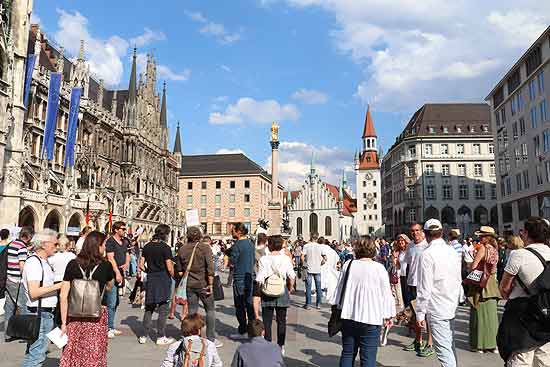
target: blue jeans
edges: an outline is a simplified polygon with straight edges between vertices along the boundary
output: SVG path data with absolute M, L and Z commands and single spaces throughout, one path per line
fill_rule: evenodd
M 128 272 L 131 277 L 135 276 L 137 271 L 137 259 L 135 255 L 133 253 L 130 257 L 129 269 Z
M 308 273 L 307 277 L 306 288 L 306 305 L 310 305 L 312 301 L 311 296 L 312 283 L 313 279 L 315 281 L 316 295 L 316 306 L 320 306 L 322 302 L 321 276 L 320 272 L 316 274 L 312 273 Z
M 104 297 L 104 301 L 107 307 L 108 315 L 108 329 L 110 330 L 115 329 L 115 320 L 116 310 L 118 306 L 118 288 L 115 284 L 110 291 L 105 290 Z
M 54 328 L 54 314 L 49 312 L 41 312 L 41 319 L 39 335 L 38 339 L 31 344 L 27 344 L 27 352 L 23 361 L 22 367 L 34 367 L 41 366 L 46 359 L 46 353 L 48 349 L 50 342 L 46 335 Z
M 442 367 L 457 367 L 457 362 L 454 340 L 454 319 L 448 320 L 442 320 L 433 318 L 428 315 L 428 322 L 431 329 L 435 350 Z
M 342 320 L 342 344 L 343 348 L 340 360 L 340 367 L 353 367 L 357 353 L 360 349 L 360 367 L 375 367 L 378 346 L 380 341 L 380 334 L 381 326 L 377 325 L 371 325 L 349 320 Z
M 15 305 L 10 296 L 15 300 L 17 296 L 17 306 L 21 315 L 27 313 L 27 308 L 26 304 L 27 298 L 25 289 L 23 285 L 21 285 L 18 295 L 17 292 L 19 284 L 6 280 L 6 289 L 4 309 L 4 324 L 2 333 L 4 333 L 7 328 L 8 322 L 11 317 L 15 311 Z M 6 338 L 8 336 L 3 336 Z

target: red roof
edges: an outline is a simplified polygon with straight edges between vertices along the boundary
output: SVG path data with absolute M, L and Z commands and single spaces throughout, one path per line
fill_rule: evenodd
M 344 206 L 343 210 L 343 214 L 347 216 L 351 216 L 353 212 L 357 212 L 356 201 L 352 199 L 348 192 L 344 190 L 344 197 L 343 206 Z M 335 186 L 327 183 L 324 183 L 327 188 L 336 199 L 337 201 L 339 198 L 339 191 L 338 187 Z
M 360 170 L 365 169 L 376 169 L 380 168 L 379 158 L 378 157 L 378 153 L 375 151 L 366 151 L 361 154 L 359 161 L 359 168 Z
M 374 126 L 373 120 L 370 111 L 370 106 L 369 106 L 366 113 L 365 122 L 364 127 L 363 138 L 370 137 L 377 137 L 377 135 Z

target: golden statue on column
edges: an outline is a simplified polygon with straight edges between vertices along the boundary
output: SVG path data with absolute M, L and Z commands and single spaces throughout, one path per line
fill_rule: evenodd
M 271 141 L 274 142 L 278 141 L 279 125 L 275 122 L 273 122 L 271 128 Z

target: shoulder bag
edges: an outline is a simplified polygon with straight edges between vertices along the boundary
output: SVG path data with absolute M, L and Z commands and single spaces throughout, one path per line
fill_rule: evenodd
M 101 307 L 102 293 L 100 289 L 99 281 L 91 278 L 99 265 L 98 263 L 93 269 L 87 277 L 84 270 L 78 265 L 79 269 L 83 275 L 83 279 L 73 279 L 71 283 L 68 304 L 68 316 L 75 318 L 99 318 L 101 315 Z
M 14 313 L 10 318 L 6 330 L 6 335 L 13 339 L 31 341 L 31 342 L 37 340 L 39 335 L 41 320 L 41 314 L 42 298 L 39 298 L 37 312 L 36 314 L 18 314 L 18 305 L 17 301 L 22 281 L 19 284 L 15 301 L 8 292 L 8 295 L 14 304 L 15 306 Z M 39 261 L 41 267 L 42 273 L 40 284 L 40 288 L 43 286 L 44 272 L 40 258 L 35 255 L 30 257 L 36 257 Z
M 477 286 L 483 290 L 487 285 L 488 279 L 489 281 L 490 276 L 489 272 L 486 266 L 486 261 L 487 253 L 484 259 L 480 261 L 476 268 L 471 271 L 463 281 L 464 284 Z
M 183 276 L 179 284 L 175 294 L 175 300 L 176 304 L 183 305 L 187 305 L 187 283 L 188 277 L 194 258 L 197 247 L 199 243 L 197 243 L 194 247 L 191 255 L 189 263 Z
M 348 280 L 351 267 L 354 260 L 352 258 L 344 276 L 341 293 L 340 294 L 340 298 L 338 304 L 332 306 L 331 311 L 331 315 L 328 324 L 328 333 L 331 338 L 336 335 L 340 332 L 342 328 L 341 311 L 343 303 Z

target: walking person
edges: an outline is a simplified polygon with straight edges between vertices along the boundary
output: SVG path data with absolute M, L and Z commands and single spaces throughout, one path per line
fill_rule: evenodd
M 242 223 L 238 222 L 233 225 L 232 232 L 232 237 L 236 240 L 231 249 L 230 260 L 234 267 L 233 274 L 233 288 L 235 311 L 238 322 L 238 333 L 230 336 L 234 339 L 246 339 L 246 333 L 248 320 L 255 320 L 252 297 L 253 293 L 254 270 L 255 264 L 255 246 L 247 237 L 248 231 L 247 227 Z
M 72 280 L 83 279 L 85 276 L 98 281 L 100 293 L 113 287 L 115 274 L 109 261 L 104 257 L 106 236 L 98 231 L 91 231 L 87 236 L 76 259 L 71 260 L 67 265 L 63 280 L 60 296 L 61 314 L 61 329 L 68 337 L 68 343 L 64 348 L 61 355 L 60 367 L 107 367 L 107 351 L 108 347 L 107 328 L 107 306 L 101 305 L 101 314 L 99 318 L 73 318 L 68 316 L 69 298 Z
M 316 309 L 320 309 L 322 302 L 321 270 L 321 267 L 327 260 L 326 254 L 323 246 L 319 245 L 317 241 L 319 237 L 317 233 L 311 233 L 310 242 L 304 245 L 302 252 L 302 262 L 307 273 L 306 280 L 306 301 L 303 307 L 306 311 L 310 307 L 312 300 L 312 283 L 315 282 L 316 296 Z
M 34 234 L 32 227 L 23 227 L 20 232 L 18 238 L 7 245 L 7 262 L 6 283 L 5 287 L 6 293 L 6 298 L 4 306 L 4 330 L 6 330 L 9 320 L 14 313 L 17 306 L 21 313 L 27 313 L 27 299 L 24 291 L 18 291 L 21 282 L 24 265 L 28 255 L 27 249 Z M 3 337 L 8 340 L 7 336 Z
M 57 241 L 57 232 L 50 229 L 44 229 L 36 234 L 31 241 L 34 254 L 27 259 L 23 268 L 22 281 L 26 292 L 27 300 L 27 309 L 29 313 L 34 314 L 40 313 L 40 326 L 38 338 L 34 341 L 29 341 L 27 345 L 27 351 L 22 363 L 22 367 L 38 367 L 43 365 L 50 342 L 46 335 L 54 328 L 54 314 L 58 298 L 57 291 L 61 289 L 62 283 L 54 284 L 54 274 L 53 270 L 49 264 L 47 259 L 55 254 Z
M 416 321 L 418 328 L 426 328 L 426 318 L 430 325 L 436 353 L 442 367 L 456 367 L 457 363 L 454 339 L 454 322 L 456 311 L 462 295 L 461 265 L 456 259 L 456 251 L 442 239 L 443 228 L 440 221 L 436 219 L 429 219 L 423 227 L 430 246 L 423 253 L 420 260 L 417 288 Z
M 467 288 L 467 294 L 470 305 L 470 317 L 469 326 L 470 346 L 472 351 L 482 353 L 486 351 L 497 353 L 497 348 L 496 339 L 498 328 L 498 324 L 497 303 L 500 298 L 500 294 L 496 276 L 498 260 L 498 252 L 496 238 L 496 234 L 493 228 L 488 226 L 481 226 L 479 231 L 474 233 L 480 238 L 480 245 L 470 269 L 470 270 L 481 269 L 487 279 L 486 284 L 470 285 Z
M 177 257 L 177 266 L 181 273 L 180 276 L 185 276 L 185 272 L 189 269 L 187 276 L 187 297 L 188 311 L 189 315 L 197 314 L 199 307 L 199 300 L 202 304 L 206 314 L 206 338 L 219 347 L 224 346 L 216 337 L 216 333 L 215 326 L 216 322 L 215 305 L 213 292 L 214 272 L 214 264 L 212 252 L 209 239 L 203 240 L 199 227 L 189 227 L 187 231 L 187 243 L 179 249 Z
M 255 267 L 255 273 L 258 274 L 259 268 L 259 264 L 261 257 L 266 256 L 269 251 L 267 244 L 269 239 L 265 233 L 258 233 L 256 239 L 255 260 L 256 258 Z M 253 304 L 254 314 L 256 319 L 260 319 L 260 311 L 262 300 L 261 283 L 260 285 L 255 278 L 253 286 Z
M 373 261 L 377 253 L 376 245 L 372 239 L 364 239 L 356 243 L 354 248 L 356 260 L 347 261 L 344 265 L 340 276 L 336 293 L 330 302 L 333 306 L 341 303 L 342 335 L 342 350 L 339 367 L 354 367 L 355 358 L 359 351 L 361 367 L 375 367 L 382 323 L 388 325 L 395 314 L 395 300 L 392 295 L 387 270 L 381 263 Z M 349 274 L 342 303 L 340 300 L 343 289 L 344 277 L 349 267 Z
M 154 311 L 158 312 L 156 345 L 163 345 L 172 344 L 175 340 L 166 336 L 166 324 L 169 312 L 172 289 L 172 279 L 174 272 L 171 249 L 166 242 L 171 231 L 168 225 L 161 224 L 156 227 L 151 241 L 144 246 L 140 260 L 139 266 L 141 271 L 147 273 L 147 280 L 145 283 L 145 310 L 143 320 L 143 333 L 138 340 L 140 344 L 145 344 L 151 332 L 152 315 Z
M 534 286 L 535 280 L 541 275 L 545 268 L 539 256 L 546 262 L 550 261 L 550 248 L 547 243 L 550 236 L 550 223 L 545 219 L 538 217 L 530 217 L 525 221 L 523 230 L 520 232 L 525 248 L 512 251 L 509 257 L 500 286 L 502 297 L 508 300 L 505 307 L 498 333 L 498 346 L 499 352 L 507 367 L 531 366 L 536 367 L 550 366 L 550 342 L 542 340 L 537 340 L 532 337 L 531 331 L 536 330 L 540 325 L 539 321 L 532 322 L 529 317 L 529 297 L 538 294 L 538 290 Z
M 111 263 L 115 276 L 115 286 L 110 290 L 105 292 L 104 295 L 108 311 L 108 337 L 113 338 L 118 335 L 121 335 L 121 332 L 115 328 L 115 323 L 116 311 L 119 304 L 119 296 L 118 287 L 123 287 L 124 281 L 124 272 L 128 269 L 130 258 L 128 251 L 127 240 L 125 239 L 126 227 L 125 223 L 121 221 L 116 221 L 113 225 L 113 233 L 106 243 L 106 252 L 108 261 Z
M 267 295 L 268 291 L 263 292 L 261 297 L 262 305 L 262 315 L 265 328 L 265 340 L 272 342 L 272 320 L 275 313 L 277 328 L 277 344 L 281 347 L 282 355 L 286 354 L 284 348 L 286 336 L 286 324 L 287 310 L 290 305 L 290 294 L 293 288 L 296 276 L 294 271 L 292 262 L 288 256 L 283 252 L 283 247 L 284 239 L 279 235 L 268 237 L 268 246 L 270 254 L 263 256 L 259 259 L 259 268 L 256 279 L 261 289 L 263 289 L 270 286 L 269 280 L 276 280 L 284 286 L 281 294 L 277 296 L 273 295 Z
M 406 256 L 408 248 L 408 245 L 411 241 L 406 234 L 400 234 L 397 238 L 397 245 L 399 253 L 396 266 L 399 271 L 399 285 L 401 293 L 403 308 L 404 309 L 410 306 L 411 297 L 410 296 L 408 287 L 407 278 L 408 265 L 406 261 Z
M 422 225 L 414 223 L 409 226 L 412 240 L 409 244 L 405 258 L 405 261 L 408 265 L 407 280 L 410 302 L 417 299 L 417 288 L 420 260 L 423 252 L 429 246 L 425 238 Z M 428 357 L 434 354 L 432 337 L 429 322 L 426 326 L 427 332 L 427 343 L 423 344 L 422 328 L 415 324 L 415 340 L 403 349 L 406 351 L 415 351 L 419 357 Z M 412 307 L 413 315 L 414 313 L 414 307 Z

